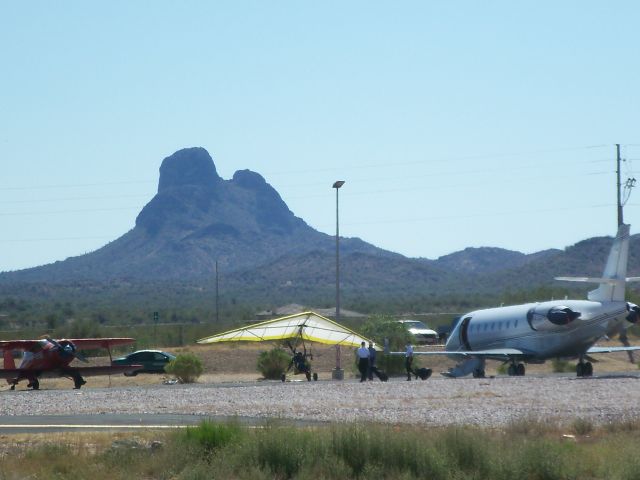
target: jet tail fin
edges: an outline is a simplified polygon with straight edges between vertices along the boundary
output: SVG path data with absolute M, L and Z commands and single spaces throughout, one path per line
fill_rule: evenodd
M 602 277 L 556 277 L 557 280 L 596 283 L 600 284 L 598 288 L 589 292 L 588 299 L 592 301 L 625 301 L 625 288 L 626 282 L 636 281 L 640 281 L 639 277 L 626 278 L 629 247 L 629 234 L 630 226 L 626 224 L 619 225 L 617 234 L 610 251 Z

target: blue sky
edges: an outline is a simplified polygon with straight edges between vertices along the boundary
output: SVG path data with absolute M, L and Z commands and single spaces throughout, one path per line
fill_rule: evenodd
M 635 2 L 562 1 L 276 2 L 238 0 L 227 2 L 112 1 L 108 2 L 5 2 L 0 8 L 0 171 L 0 271 L 31 267 L 92 251 L 132 229 L 137 213 L 155 194 L 161 160 L 182 147 L 203 146 L 210 152 L 223 179 L 245 167 L 258 172 L 279 192 L 291 210 L 321 232 L 335 233 L 335 179 L 347 181 L 340 192 L 340 232 L 408 256 L 434 258 L 471 246 L 494 246 L 527 252 L 564 247 L 591 236 L 615 233 L 615 143 L 622 144 L 624 179 L 640 167 L 639 95 L 640 6 Z M 640 193 L 636 192 L 625 209 L 625 219 L 638 233 Z

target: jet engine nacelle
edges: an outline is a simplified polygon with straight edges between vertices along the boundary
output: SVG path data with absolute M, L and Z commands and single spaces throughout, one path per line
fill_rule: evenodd
M 629 312 L 625 319 L 632 324 L 636 324 L 640 318 L 640 307 L 637 305 L 633 303 L 629 302 L 627 302 L 627 311 Z
M 527 319 L 532 329 L 537 331 L 548 330 L 557 330 L 566 326 L 575 320 L 580 317 L 581 313 L 573 310 L 571 308 L 564 306 L 555 306 L 550 308 L 542 308 L 538 307 L 530 309 L 527 314 Z

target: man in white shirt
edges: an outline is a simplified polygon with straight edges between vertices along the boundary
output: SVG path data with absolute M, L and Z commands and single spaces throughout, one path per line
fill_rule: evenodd
M 357 349 L 356 354 L 358 361 L 358 368 L 361 374 L 360 382 L 366 382 L 367 378 L 369 363 L 369 351 L 365 344 L 365 341 L 361 342 L 361 347 Z
M 405 366 L 407 374 L 407 381 L 411 381 L 412 368 L 413 356 L 413 347 L 409 341 L 406 345 L 405 358 Z

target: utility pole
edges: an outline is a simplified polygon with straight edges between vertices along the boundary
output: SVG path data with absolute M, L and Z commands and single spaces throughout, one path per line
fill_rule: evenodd
M 620 150 L 620 144 L 616 144 L 617 158 L 617 171 L 616 169 L 617 177 L 617 204 L 618 222 L 618 226 L 623 225 L 623 212 L 621 196 L 621 180 L 620 165 L 621 161 Z

